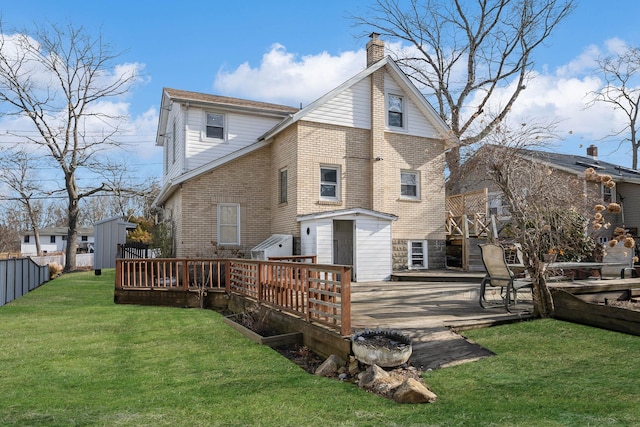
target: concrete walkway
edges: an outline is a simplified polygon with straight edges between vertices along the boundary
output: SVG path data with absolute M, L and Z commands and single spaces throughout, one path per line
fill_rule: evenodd
M 413 352 L 410 361 L 414 366 L 423 370 L 441 368 L 475 360 L 493 355 L 490 351 L 468 341 L 452 330 L 461 330 L 517 321 L 531 317 L 531 294 L 524 290 L 519 294 L 519 302 L 510 315 L 503 307 L 483 309 L 478 305 L 479 283 L 474 276 L 465 281 L 414 281 L 370 282 L 352 283 L 351 288 L 352 310 L 352 330 L 356 332 L 364 329 L 387 328 L 398 330 L 412 338 Z M 494 291 L 489 297 L 499 303 L 499 295 Z M 440 280 L 448 280 L 444 275 Z M 520 302 L 521 295 L 525 301 Z

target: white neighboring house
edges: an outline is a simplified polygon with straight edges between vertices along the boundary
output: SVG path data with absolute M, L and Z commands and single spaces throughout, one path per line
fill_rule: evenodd
M 67 239 L 68 227 L 53 227 L 51 228 L 44 228 L 39 230 L 41 249 L 44 254 L 64 253 L 67 246 Z M 77 242 L 78 246 L 77 253 L 93 253 L 94 249 L 94 232 L 93 227 L 83 227 L 78 229 L 78 233 Z M 21 243 L 21 252 L 22 256 L 37 256 L 35 239 L 33 231 L 27 231 L 22 234 Z

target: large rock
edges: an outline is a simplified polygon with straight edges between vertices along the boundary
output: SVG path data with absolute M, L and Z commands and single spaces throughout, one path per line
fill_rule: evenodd
M 436 401 L 437 396 L 432 392 L 422 383 L 412 378 L 408 378 L 396 389 L 393 395 L 393 400 L 399 403 L 431 403 Z
M 374 387 L 376 383 L 387 380 L 390 376 L 385 370 L 375 364 L 368 367 L 365 371 L 361 373 L 358 382 L 359 387 L 370 389 Z
M 332 353 L 316 370 L 315 375 L 328 377 L 332 377 L 337 376 L 339 368 L 344 367 L 346 362 L 338 356 Z

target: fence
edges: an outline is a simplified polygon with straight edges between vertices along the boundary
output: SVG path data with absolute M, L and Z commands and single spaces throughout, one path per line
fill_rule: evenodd
M 48 265 L 40 266 L 28 258 L 20 258 L 16 259 L 0 260 L 0 306 L 4 305 L 22 296 L 32 290 L 47 282 L 50 278 Z
M 117 259 L 116 264 L 116 289 L 160 290 L 167 289 L 190 291 L 205 291 L 209 289 L 224 289 L 228 292 L 242 295 L 256 300 L 260 303 L 289 313 L 310 322 L 316 322 L 346 335 L 351 334 L 350 268 L 345 266 L 254 260 L 232 259 Z

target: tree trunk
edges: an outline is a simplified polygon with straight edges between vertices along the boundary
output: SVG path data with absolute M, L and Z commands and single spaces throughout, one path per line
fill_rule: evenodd
M 445 156 L 446 160 L 446 164 L 449 174 L 447 178 L 447 186 L 446 191 L 447 195 L 451 195 L 460 194 L 461 190 L 460 186 L 462 176 L 463 174 L 460 162 L 460 147 L 456 146 L 447 152 Z
M 533 279 L 533 292 L 534 314 L 535 315 L 542 318 L 547 318 L 552 317 L 554 310 L 552 297 L 546 282 L 545 276 L 541 274 Z
M 79 202 L 77 197 L 69 197 L 68 214 L 68 225 L 67 244 L 65 253 L 66 261 L 64 269 L 64 272 L 76 271 L 77 234 L 78 220 L 80 213 L 78 203 Z M 75 185 L 71 188 L 75 189 Z

